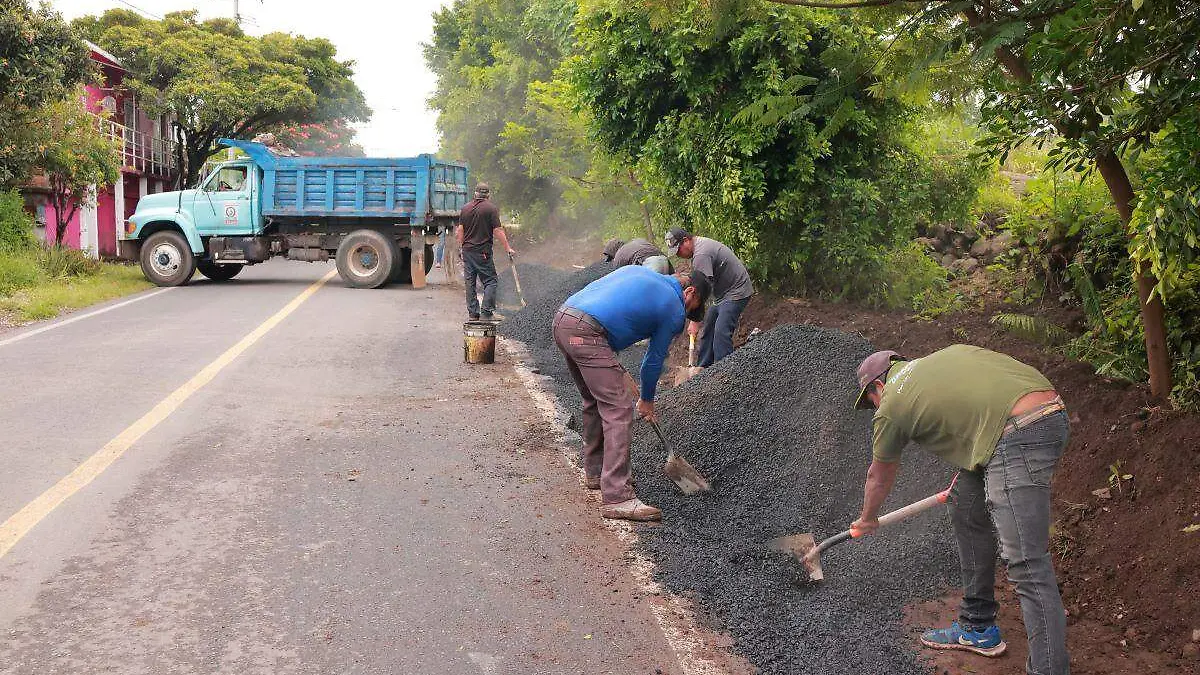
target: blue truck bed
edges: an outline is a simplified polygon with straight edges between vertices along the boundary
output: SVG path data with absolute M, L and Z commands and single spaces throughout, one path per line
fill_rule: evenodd
M 461 208 L 468 200 L 468 169 L 464 163 L 442 161 L 427 153 L 413 158 L 371 158 L 285 157 L 273 155 L 264 144 L 223 138 L 220 143 L 243 150 L 264 173 L 261 206 L 264 217 L 279 219 L 334 218 L 383 218 L 399 223 L 421 224 L 436 218 L 456 218 Z

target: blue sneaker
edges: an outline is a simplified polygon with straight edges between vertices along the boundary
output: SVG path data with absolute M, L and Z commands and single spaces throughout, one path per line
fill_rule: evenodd
M 1006 643 L 1002 640 L 998 627 L 994 625 L 979 629 L 971 627 L 963 628 L 956 622 L 949 628 L 938 629 L 927 631 L 921 635 L 921 644 L 935 649 L 952 650 L 963 650 L 973 652 L 988 657 L 998 657 L 1006 651 Z

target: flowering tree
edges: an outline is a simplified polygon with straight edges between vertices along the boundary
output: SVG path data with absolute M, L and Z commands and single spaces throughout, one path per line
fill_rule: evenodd
M 345 120 L 339 119 L 330 122 L 290 125 L 276 129 L 273 133 L 279 143 L 296 151 L 300 156 L 345 156 L 360 157 L 364 155 L 363 147 L 354 142 L 356 132 Z

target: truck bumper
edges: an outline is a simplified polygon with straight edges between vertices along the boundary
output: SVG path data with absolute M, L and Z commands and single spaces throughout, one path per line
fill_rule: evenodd
M 139 258 L 142 241 L 138 240 L 117 240 L 117 257 L 122 260 L 137 262 Z

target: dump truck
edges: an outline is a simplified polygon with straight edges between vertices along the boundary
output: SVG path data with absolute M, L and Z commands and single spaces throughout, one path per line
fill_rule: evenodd
M 246 155 L 215 164 L 194 189 L 143 196 L 119 236 L 118 249 L 121 258 L 139 262 L 145 277 L 158 286 L 184 286 L 197 271 L 213 281 L 231 280 L 245 267 L 276 257 L 309 262 L 335 261 L 340 276 L 352 288 L 378 288 L 390 282 L 410 283 L 421 288 L 433 263 L 433 246 L 442 232 L 452 230 L 468 197 L 468 169 L 465 163 L 443 161 L 427 154 L 410 158 L 284 157 L 257 142 L 223 139 L 219 143 L 242 151 Z

